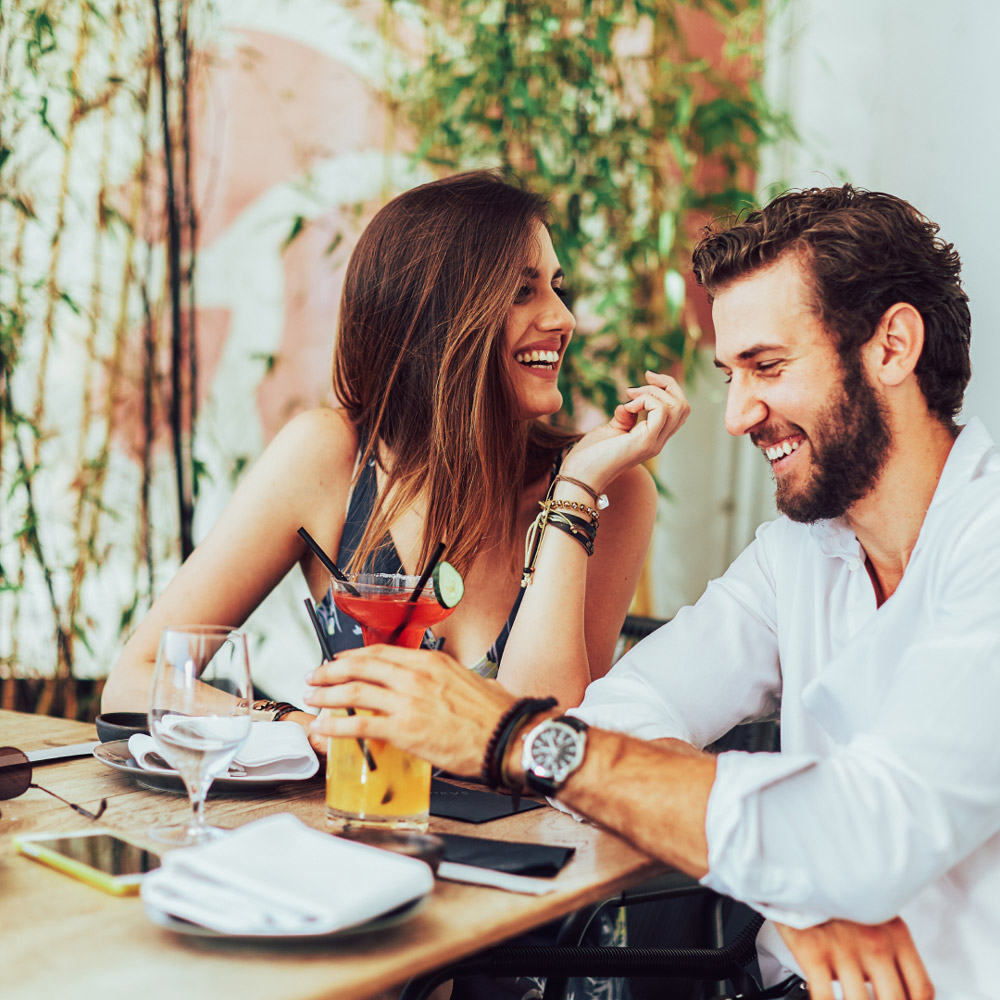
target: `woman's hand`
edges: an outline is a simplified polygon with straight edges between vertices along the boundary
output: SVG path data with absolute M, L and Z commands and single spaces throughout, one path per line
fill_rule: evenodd
M 905 923 L 898 917 L 883 924 L 870 926 L 837 919 L 809 928 L 795 929 L 776 922 L 776 927 L 805 975 L 812 1000 L 834 1000 L 833 982 L 839 982 L 844 1000 L 868 1000 L 871 995 L 877 1000 L 933 1000 L 934 990 Z M 872 987 L 870 994 L 866 982 Z
M 568 454 L 560 471 L 583 480 L 599 492 L 624 471 L 657 455 L 669 439 L 684 423 L 690 411 L 690 406 L 680 385 L 671 376 L 646 371 L 647 385 L 627 388 L 628 401 L 618 406 L 611 420 L 585 435 Z M 644 411 L 647 418 L 643 421 L 638 418 Z
M 310 727 L 312 737 L 345 737 L 384 740 L 459 775 L 478 776 L 487 742 L 503 713 L 516 698 L 495 681 L 484 679 L 444 653 L 382 645 L 375 645 L 339 653 L 335 660 L 324 663 L 307 678 L 314 687 L 306 694 L 307 703 L 318 708 L 345 708 L 368 709 L 376 714 L 344 716 L 322 713 Z

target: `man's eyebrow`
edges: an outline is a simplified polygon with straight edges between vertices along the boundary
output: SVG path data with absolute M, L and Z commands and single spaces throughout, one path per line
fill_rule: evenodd
M 784 345 L 767 343 L 754 345 L 740 352 L 736 357 L 736 361 L 741 362 L 746 362 L 751 360 L 758 355 L 765 352 L 784 349 Z M 718 368 L 729 367 L 716 358 L 713 363 Z

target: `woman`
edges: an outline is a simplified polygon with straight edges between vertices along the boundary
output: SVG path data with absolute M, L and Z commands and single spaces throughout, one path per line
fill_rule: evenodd
M 317 602 L 327 597 L 328 574 L 296 532 L 304 525 L 325 550 L 353 569 L 396 561 L 409 573 L 419 572 L 440 539 L 448 543 L 447 558 L 465 577 L 465 595 L 455 612 L 433 631 L 454 657 L 520 693 L 554 695 L 565 705 L 577 704 L 588 682 L 606 672 L 647 548 L 654 518 L 655 489 L 641 462 L 655 455 L 687 416 L 688 406 L 673 378 L 648 373 L 646 386 L 625 390 L 628 398 L 609 423 L 578 440 L 545 422 L 562 407 L 556 377 L 576 322 L 564 303 L 564 280 L 547 231 L 544 199 L 509 185 L 491 172 L 475 172 L 424 185 L 393 199 L 369 224 L 351 257 L 343 292 L 334 364 L 334 384 L 342 409 L 314 409 L 295 418 L 278 434 L 246 477 L 221 518 L 184 564 L 127 643 L 104 688 L 104 712 L 145 706 L 159 637 L 165 627 L 182 622 L 241 624 L 297 562 Z M 524 537 L 547 495 L 557 513 L 541 536 L 528 586 L 521 588 Z M 340 647 L 361 642 L 338 613 Z M 286 716 L 307 727 L 313 716 L 294 711 Z M 610 505 L 598 515 L 595 497 L 603 492 Z M 599 521 L 591 558 L 585 550 Z

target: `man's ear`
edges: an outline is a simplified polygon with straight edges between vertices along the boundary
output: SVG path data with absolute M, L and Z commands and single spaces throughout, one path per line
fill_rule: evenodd
M 922 351 L 924 340 L 924 324 L 920 312 L 909 303 L 897 303 L 886 310 L 878 324 L 875 333 L 864 348 L 870 376 L 887 388 L 900 385 L 913 373 Z

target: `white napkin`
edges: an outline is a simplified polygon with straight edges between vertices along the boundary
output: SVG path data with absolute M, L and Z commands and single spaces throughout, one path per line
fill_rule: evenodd
M 486 886 L 523 894 L 542 895 L 553 891 L 558 887 L 553 879 L 518 875 L 481 867 L 442 861 L 438 868 L 437 877 L 446 880 Z
M 290 780 L 311 778 L 319 768 L 319 762 L 301 726 L 291 721 L 253 723 L 250 728 L 250 735 L 235 756 L 229 772 L 231 777 L 265 778 L 273 780 Z M 129 751 L 141 768 L 162 773 L 173 773 L 173 768 L 164 768 L 147 760 L 149 754 L 159 752 L 152 738 L 145 734 L 133 734 L 129 739 Z
M 365 922 L 429 893 L 435 881 L 429 866 L 423 861 L 331 836 L 310 828 L 290 814 L 277 814 L 247 825 L 215 842 L 166 852 L 161 868 L 143 878 L 141 893 L 145 905 L 226 934 L 257 935 L 325 934 Z

